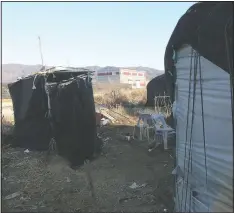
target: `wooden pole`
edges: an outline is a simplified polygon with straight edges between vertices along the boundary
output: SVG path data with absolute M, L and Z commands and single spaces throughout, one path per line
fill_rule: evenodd
M 44 66 L 43 57 L 42 51 L 41 42 L 40 36 L 38 36 L 39 44 L 39 46 L 41 58 L 42 68 Z

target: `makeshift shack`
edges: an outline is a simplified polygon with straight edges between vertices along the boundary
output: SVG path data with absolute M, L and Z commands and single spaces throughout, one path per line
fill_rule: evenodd
M 43 72 L 38 73 L 22 79 L 9 85 L 9 89 L 13 104 L 15 123 L 13 145 L 31 150 L 47 150 L 51 148 L 51 143 L 55 140 L 58 153 L 68 159 L 73 166 L 81 165 L 85 159 L 91 159 L 95 151 L 96 131 L 96 126 L 95 109 L 91 79 L 91 73 L 89 70 L 81 69 L 57 67 L 59 68 L 52 68 Z
M 146 106 L 150 107 L 154 107 L 155 105 L 155 97 L 158 96 L 167 96 L 168 94 L 166 84 L 165 74 L 161 74 L 163 75 L 160 75 L 151 80 L 147 85 L 147 99 Z
M 175 202 L 175 211 L 182 212 L 233 212 L 233 2 L 203 2 L 194 4 L 180 19 L 172 34 L 167 46 L 165 54 L 165 74 L 172 99 L 174 102 L 174 117 L 176 121 L 176 168 L 173 173 L 176 177 Z

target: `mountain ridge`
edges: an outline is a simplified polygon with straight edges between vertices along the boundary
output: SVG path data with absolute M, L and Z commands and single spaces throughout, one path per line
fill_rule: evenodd
M 11 63 L 7 64 L 2 64 L 2 83 L 8 83 L 16 81 L 18 77 L 24 77 L 39 71 L 40 70 L 42 66 L 38 64 L 34 65 L 28 65 L 16 63 Z M 109 71 L 116 71 L 116 69 L 123 68 L 132 68 L 137 70 L 138 71 L 146 71 L 147 75 L 147 80 L 149 81 L 155 77 L 163 73 L 163 72 L 164 71 L 153 68 L 140 66 L 136 67 L 131 66 L 127 67 L 107 66 L 103 67 L 99 66 L 87 66 L 83 68 L 86 68 L 92 70 L 96 72 L 100 72 L 100 71 L 104 72 L 108 70 Z M 46 68 L 53 67 L 51 66 L 46 66 Z

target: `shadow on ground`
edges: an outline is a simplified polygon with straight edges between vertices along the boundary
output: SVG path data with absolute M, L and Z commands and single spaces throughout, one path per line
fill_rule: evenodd
M 92 180 L 94 194 L 92 194 L 87 173 L 87 168 L 84 166 L 77 170 L 70 169 L 66 161 L 60 157 L 53 154 L 48 162 L 45 152 L 33 152 L 25 153 L 23 149 L 9 148 L 5 149 L 2 153 L 2 211 L 6 212 L 21 211 L 69 212 L 90 211 L 102 211 L 117 212 L 121 211 L 142 212 L 148 212 L 163 211 L 163 209 L 173 210 L 173 177 L 171 173 L 173 169 L 174 162 L 172 148 L 164 152 L 162 147 L 159 147 L 150 153 L 148 152 L 147 143 L 133 140 L 129 141 L 124 140 L 122 135 L 127 134 L 131 134 L 133 130 L 133 126 L 110 126 L 99 129 L 99 134 L 103 141 L 103 145 L 102 154 L 95 160 L 91 162 L 88 169 Z

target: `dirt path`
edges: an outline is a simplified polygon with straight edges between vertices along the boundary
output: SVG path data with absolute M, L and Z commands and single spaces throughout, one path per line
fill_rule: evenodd
M 117 136 L 119 132 L 131 132 L 133 127 L 113 127 L 103 129 L 104 146 L 102 155 L 97 159 L 90 163 L 91 174 L 96 198 L 96 202 L 92 199 L 84 167 L 76 171 L 70 169 L 62 158 L 54 156 L 50 159 L 49 163 L 45 162 L 45 153 L 37 152 L 24 153 L 23 149 L 8 149 L 2 152 L 2 203 L 3 211 L 11 212 L 18 211 L 76 212 L 83 211 L 107 211 L 111 212 L 120 211 L 142 212 L 157 211 L 161 211 L 165 208 L 172 211 L 173 205 L 172 197 L 173 179 L 171 173 L 173 169 L 173 161 L 170 155 L 170 151 L 162 151 L 160 148 L 149 154 L 145 144 L 134 141 L 130 143 L 129 142 L 120 140 Z M 130 186 L 139 185 L 133 190 Z M 13 194 L 14 198 L 6 197 Z

